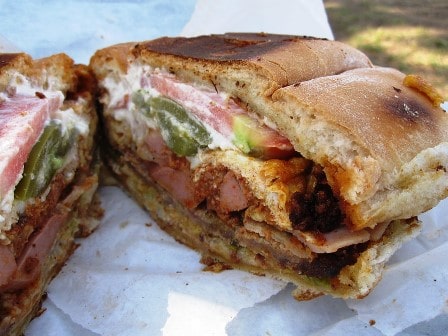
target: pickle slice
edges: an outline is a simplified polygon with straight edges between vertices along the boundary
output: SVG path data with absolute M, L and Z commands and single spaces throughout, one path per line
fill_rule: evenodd
M 195 139 L 191 137 L 186 128 L 183 127 L 183 125 L 179 124 L 176 119 L 175 119 L 167 113 L 159 112 L 158 117 L 159 125 L 161 129 L 161 134 L 165 142 L 170 149 L 175 153 L 180 156 L 191 156 L 196 154 L 200 145 Z
M 30 154 L 24 167 L 23 177 L 15 189 L 15 198 L 19 200 L 25 200 L 29 198 L 35 197 L 41 193 L 48 185 L 56 172 L 63 164 L 65 156 L 69 149 L 71 144 L 74 140 L 74 132 L 70 132 L 63 135 L 61 125 L 55 121 L 51 121 L 45 128 L 42 134 L 37 142 L 34 146 Z
M 197 153 L 199 148 L 204 147 L 210 144 L 212 140 L 210 135 L 204 126 L 198 121 L 190 116 L 183 106 L 168 98 L 159 96 L 160 97 L 154 97 L 149 100 L 151 113 L 154 113 L 160 127 L 162 136 L 170 149 L 178 155 L 183 156 L 191 156 Z

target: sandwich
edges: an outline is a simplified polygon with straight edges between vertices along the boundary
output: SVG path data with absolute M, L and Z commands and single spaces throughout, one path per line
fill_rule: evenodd
M 94 196 L 98 183 L 95 143 L 97 120 L 94 96 L 96 82 L 87 66 L 77 65 L 64 53 L 36 60 L 24 53 L 11 54 L 0 54 L 0 277 L 0 335 L 21 335 L 31 319 L 39 313 L 41 301 L 50 280 L 56 275 L 76 246 L 74 237 L 89 234 L 97 224 L 101 210 Z
M 206 270 L 218 271 L 234 268 L 291 282 L 296 286 L 292 294 L 299 300 L 311 299 L 323 294 L 344 298 L 364 298 L 381 279 L 386 262 L 403 243 L 417 235 L 422 227 L 417 215 L 432 208 L 448 195 L 448 117 L 440 106 L 442 98 L 431 86 L 417 75 L 406 75 L 397 70 L 374 66 L 365 54 L 343 43 L 316 38 L 268 34 L 229 33 L 188 38 L 180 37 L 164 37 L 149 41 L 124 43 L 98 50 L 91 58 L 90 65 L 98 81 L 100 113 L 106 139 L 104 159 L 123 187 L 147 210 L 160 227 L 182 243 L 200 252 Z

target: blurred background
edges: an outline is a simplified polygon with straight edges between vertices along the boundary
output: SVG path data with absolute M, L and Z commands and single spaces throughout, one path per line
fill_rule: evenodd
M 376 65 L 395 67 L 408 74 L 412 73 L 419 74 L 433 84 L 446 100 L 448 100 L 448 0 L 324 0 L 328 17 L 336 39 L 347 43 L 365 52 Z

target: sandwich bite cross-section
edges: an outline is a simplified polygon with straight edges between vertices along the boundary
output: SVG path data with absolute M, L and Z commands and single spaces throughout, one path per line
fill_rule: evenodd
M 164 38 L 138 43 L 125 43 L 100 50 L 92 57 L 90 65 L 98 81 L 101 118 L 106 140 L 104 158 L 123 185 L 150 213 L 160 226 L 181 242 L 200 251 L 209 269 L 234 267 L 291 281 L 297 285 L 294 295 L 300 299 L 308 299 L 324 293 L 345 298 L 359 298 L 367 295 L 380 279 L 386 261 L 403 242 L 417 234 L 420 226 L 417 215 L 435 206 L 448 192 L 446 169 L 448 161 L 448 119 L 429 86 L 396 70 L 374 66 L 364 54 L 342 43 L 320 39 L 281 35 L 236 33 L 188 38 Z
M 76 65 L 65 53 L 37 60 L 23 53 L 13 54 L 0 54 L 0 265 L 0 335 L 21 335 L 29 322 L 40 311 L 40 304 L 49 282 L 58 272 L 75 248 L 75 235 L 87 235 L 95 228 L 100 211 L 94 196 L 98 184 L 96 144 L 97 116 L 94 103 L 95 79 L 86 65 Z

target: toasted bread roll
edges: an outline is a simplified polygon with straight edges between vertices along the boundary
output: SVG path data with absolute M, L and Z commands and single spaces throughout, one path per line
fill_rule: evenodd
M 214 270 L 219 263 L 292 281 L 298 286 L 294 295 L 302 300 L 324 293 L 345 298 L 359 298 L 367 295 L 381 277 L 384 264 L 402 243 L 417 234 L 420 226 L 416 216 L 434 206 L 447 195 L 447 116 L 425 93 L 402 84 L 405 76 L 396 70 L 374 67 L 363 53 L 339 42 L 293 36 L 239 33 L 188 38 L 164 38 L 137 43 L 127 43 L 100 50 L 92 57 L 90 64 L 97 78 L 100 89 L 101 115 L 109 145 L 106 160 L 127 189 L 151 214 L 160 226 L 182 242 L 202 252 L 204 262 Z

